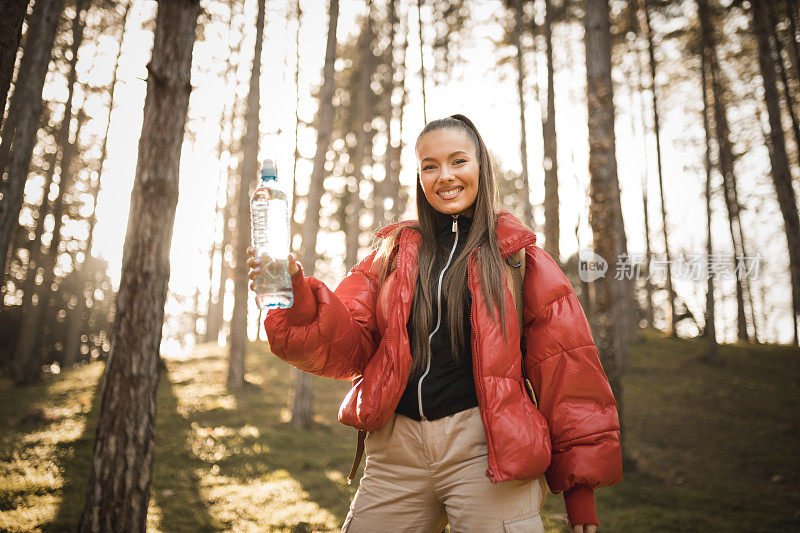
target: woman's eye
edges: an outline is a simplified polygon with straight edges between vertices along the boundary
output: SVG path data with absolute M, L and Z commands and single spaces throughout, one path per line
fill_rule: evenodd
M 467 161 L 464 159 L 458 159 L 454 161 L 454 163 L 465 162 Z
M 422 168 L 424 169 L 421 170 L 426 170 L 433 167 L 433 165 L 428 165 Z

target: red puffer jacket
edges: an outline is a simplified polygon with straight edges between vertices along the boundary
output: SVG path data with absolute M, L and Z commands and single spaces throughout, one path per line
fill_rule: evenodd
M 510 480 L 535 480 L 544 473 L 554 495 L 564 491 L 570 523 L 597 523 L 593 494 L 594 488 L 616 484 L 622 479 L 620 429 L 615 399 L 600 363 L 588 322 L 567 278 L 548 254 L 535 245 L 536 235 L 505 210 L 498 214 L 496 228 L 501 256 L 505 258 L 525 247 L 526 269 L 523 283 L 525 355 L 520 354 L 520 334 L 512 293 L 506 287 L 507 339 L 505 345 L 499 323 L 491 318 L 482 295 L 478 261 L 474 251 L 468 259 L 467 279 L 472 298 L 471 335 L 475 385 L 488 446 L 487 476 L 494 483 Z M 375 250 L 352 269 L 334 292 L 314 277 L 305 277 L 300 269 L 292 278 L 294 301 L 292 308 L 270 310 L 264 323 L 271 351 L 280 358 L 311 374 L 354 382 L 340 408 L 338 418 L 344 424 L 363 430 L 376 431 L 391 417 L 404 391 L 412 361 L 406 325 L 410 312 L 418 268 L 416 260 L 420 234 L 405 228 L 399 238 L 397 267 L 380 287 L 377 282 L 379 266 Z M 523 360 L 539 402 L 538 410 L 526 395 L 519 361 Z M 414 221 L 402 221 L 383 228 L 376 233 L 381 238 L 398 225 Z

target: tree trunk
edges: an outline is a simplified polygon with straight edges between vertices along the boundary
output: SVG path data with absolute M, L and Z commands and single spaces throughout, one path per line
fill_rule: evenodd
M 119 43 L 109 90 L 109 102 L 104 136 L 102 142 L 97 175 L 97 183 L 92 189 L 92 213 L 90 217 L 88 233 L 83 262 L 80 267 L 81 272 L 88 265 L 92 254 L 93 237 L 97 219 L 96 210 L 107 153 L 108 140 L 112 114 L 114 107 L 114 92 L 118 77 L 118 71 L 123 44 L 125 39 L 127 19 L 131 8 L 131 1 L 127 1 L 120 22 L 120 32 Z M 78 303 L 74 311 L 68 318 L 67 334 L 65 341 L 63 367 L 68 368 L 75 364 L 80 356 L 81 340 L 81 329 L 86 322 L 87 317 L 86 298 L 79 294 Z M 85 280 L 84 292 L 94 293 L 95 280 Z
M 654 132 L 656 144 L 657 160 L 657 168 L 659 180 L 659 191 L 666 266 L 666 283 L 668 294 L 670 321 L 670 335 L 676 336 L 675 292 L 672 281 L 672 263 L 669 245 L 667 221 L 664 193 L 664 183 L 660 137 L 660 120 L 656 90 L 656 64 L 653 38 L 649 13 L 649 0 L 640 0 L 640 7 L 643 12 L 644 32 L 647 37 L 649 60 Z
M 220 243 L 216 243 L 217 230 L 209 252 L 209 287 L 207 295 L 206 330 L 202 340 L 206 342 L 217 342 L 222 319 L 222 302 L 224 298 L 224 290 L 226 268 L 225 252 L 228 218 L 227 214 L 230 201 L 229 191 L 231 178 L 229 162 L 226 169 L 220 163 L 219 172 L 219 179 L 215 212 L 215 230 L 220 227 L 223 238 Z M 226 105 L 221 112 L 219 126 L 220 136 L 217 147 L 217 159 L 221 163 L 223 159 L 223 154 L 226 148 L 232 159 L 234 151 L 234 122 L 237 99 L 236 89 L 238 85 L 237 81 L 236 70 L 231 60 L 233 56 L 240 56 L 242 39 L 232 39 L 233 22 L 236 14 L 233 9 L 238 3 L 232 0 L 228 2 L 229 14 L 228 25 L 229 47 L 229 55 L 226 63 L 225 80 L 233 76 L 233 91 L 226 84 L 226 89 L 232 98 L 230 108 Z M 213 280 L 214 265 L 217 261 L 219 256 L 219 285 L 223 290 L 215 292 Z M 228 123 L 229 135 L 227 147 L 222 133 Z
M 424 63 L 424 45 L 422 25 L 422 16 L 421 12 L 422 8 L 422 0 L 417 0 L 418 27 L 420 51 L 420 73 L 422 93 L 423 123 L 427 125 L 427 109 L 426 88 L 425 79 L 426 77 Z
M 169 274 L 169 254 L 178 194 L 179 164 L 190 91 L 190 71 L 196 27 L 200 6 L 196 0 L 160 0 L 158 4 L 152 57 L 148 67 L 147 91 L 131 205 L 122 261 L 122 275 L 116 301 L 116 313 L 111 344 L 102 390 L 102 398 L 90 478 L 79 528 L 83 532 L 118 531 L 145 532 L 152 473 L 156 396 L 159 376 L 160 346 Z
M 556 129 L 554 95 L 554 76 L 552 28 L 554 18 L 552 0 L 545 0 L 545 16 L 543 30 L 546 47 L 547 75 L 547 93 L 546 116 L 543 122 L 544 174 L 544 201 L 545 223 L 544 229 L 545 237 L 545 251 L 560 264 L 560 239 L 559 188 Z
M 4 285 L 6 259 L 12 235 L 17 225 L 24 194 L 24 189 L 42 110 L 41 96 L 60 15 L 63 9 L 64 0 L 37 0 L 31 15 L 24 49 L 8 115 L 4 124 L 0 149 L 0 182 L 4 171 L 8 173 L 3 191 L 3 200 L 0 204 L 0 285 Z
M 525 223 L 530 227 L 534 225 L 532 208 L 530 200 L 530 190 L 528 170 L 528 162 L 525 113 L 524 91 L 524 87 L 525 74 L 521 39 L 522 23 L 522 7 L 521 0 L 514 0 L 514 17 L 513 38 L 516 51 L 517 88 L 520 118 L 520 129 L 521 133 L 520 144 L 520 149 L 522 168 L 521 174 L 523 181 L 523 186 L 520 193 L 523 197 L 523 206 L 524 210 L 523 215 Z
M 393 154 L 391 128 L 396 110 L 392 104 L 392 97 L 397 87 L 395 77 L 398 67 L 395 61 L 395 43 L 398 22 L 397 7 L 394 2 L 389 2 L 387 7 L 388 11 L 388 35 L 389 43 L 385 51 L 383 60 L 387 68 L 385 72 L 387 73 L 383 81 L 383 92 L 381 96 L 384 103 L 384 111 L 383 120 L 386 130 L 386 146 L 383 159 L 384 173 L 384 180 L 379 182 L 373 180 L 375 185 L 372 228 L 373 232 L 389 222 L 386 218 L 385 200 L 390 198 L 396 202 L 396 196 L 392 196 L 387 192 L 394 186 L 391 182 Z
M 724 98 L 725 91 L 717 57 L 713 26 L 707 0 L 697 0 L 701 34 L 701 45 L 706 52 L 711 81 L 711 92 L 714 103 L 714 127 L 717 140 L 719 165 L 723 180 L 724 193 L 735 257 L 745 257 L 744 240 L 739 216 L 740 204 L 739 206 L 734 163 L 733 147 L 730 140 L 726 106 Z M 749 340 L 746 321 L 745 302 L 746 279 L 740 279 L 737 275 L 736 284 L 737 314 L 737 338 L 745 342 Z
M 800 168 L 800 124 L 795 109 L 795 103 L 790 90 L 789 74 L 787 74 L 783 59 L 783 46 L 779 35 L 776 30 L 777 23 L 772 16 L 770 16 L 769 25 L 772 37 L 775 43 L 775 50 L 776 62 L 781 78 L 781 83 L 787 108 L 791 121 L 795 144 L 798 149 L 795 154 L 798 164 Z
M 584 4 L 585 10 L 585 39 L 586 53 L 590 183 L 591 191 L 590 222 L 594 237 L 594 251 L 609 263 L 609 273 L 593 282 L 596 290 L 592 314 L 593 328 L 604 370 L 608 378 L 618 405 L 620 424 L 623 419 L 622 399 L 623 393 L 618 367 L 625 337 L 620 329 L 626 327 L 622 310 L 627 291 L 623 280 L 617 280 L 610 272 L 617 257 L 626 252 L 620 232 L 622 226 L 619 222 L 622 217 L 615 147 L 613 90 L 612 92 L 609 7 L 606 0 L 586 0 Z
M 783 216 L 789 255 L 793 310 L 794 317 L 800 316 L 800 221 L 785 144 L 777 87 L 775 66 L 769 47 L 768 5 L 762 0 L 751 0 L 752 28 L 758 43 L 759 61 L 765 92 L 764 97 L 769 119 L 772 148 L 769 152 L 771 164 L 771 172 L 780 209 Z M 797 327 L 794 333 L 794 345 L 799 345 Z
M 248 281 L 248 270 L 245 260 L 251 239 L 250 228 L 250 187 L 257 177 L 258 171 L 260 88 L 261 61 L 266 4 L 266 0 L 258 0 L 258 10 L 256 24 L 256 36 L 245 118 L 246 130 L 243 142 L 242 162 L 239 175 L 239 185 L 235 202 L 237 206 L 235 251 L 234 258 L 234 304 L 230 327 L 230 346 L 227 385 L 230 390 L 242 387 L 245 381 L 245 360 L 247 341 Z
M 295 92 L 295 117 L 294 140 L 293 165 L 293 183 L 290 213 L 291 239 L 290 246 L 293 250 L 294 237 L 299 234 L 299 225 L 296 220 L 297 200 L 297 164 L 300 157 L 299 148 L 299 131 L 300 121 L 299 112 L 300 90 L 299 83 L 300 61 L 300 33 L 302 14 L 300 0 L 296 0 L 295 8 L 297 23 L 295 38 L 295 70 L 294 74 Z
M 647 144 L 646 138 L 648 130 L 646 122 L 646 114 L 643 79 L 644 71 L 641 61 L 641 54 L 637 45 L 635 52 L 637 90 L 639 97 L 642 139 L 643 143 L 642 150 L 644 157 L 641 180 L 644 229 L 645 251 L 644 267 L 645 279 L 644 286 L 646 295 L 645 316 L 647 327 L 655 329 L 653 294 L 654 290 L 651 274 L 651 267 L 652 249 L 650 236 L 649 203 L 647 189 L 648 185 Z
M 71 181 L 71 162 L 76 154 L 79 131 L 83 120 L 79 117 L 74 144 L 70 144 L 70 127 L 73 116 L 72 103 L 77 77 L 76 68 L 85 25 L 82 19 L 87 0 L 77 0 L 75 8 L 75 13 L 72 23 L 72 42 L 70 48 L 71 54 L 67 84 L 68 92 L 63 118 L 55 137 L 55 150 L 50 159 L 49 172 L 46 181 L 48 186 L 44 191 L 35 233 L 35 239 L 31 249 L 31 265 L 26 282 L 26 289 L 35 294 L 35 305 L 32 298 L 27 298 L 29 305 L 23 308 L 23 316 L 15 352 L 14 363 L 17 383 L 30 383 L 39 379 L 40 354 L 36 352 L 37 340 L 42 338 L 43 331 L 42 310 L 48 308 L 46 298 L 53 293 L 50 288 L 53 279 L 60 240 L 61 221 L 65 192 Z M 46 255 L 42 254 L 41 238 L 44 230 L 44 221 L 48 213 L 48 194 L 57 166 L 59 170 L 59 185 L 58 194 L 53 203 L 54 224 L 51 241 Z M 43 280 L 40 286 L 35 284 L 36 273 L 40 266 L 43 270 Z
M 372 154 L 371 131 L 371 125 L 375 100 L 375 95 L 371 88 L 372 75 L 375 69 L 375 59 L 372 50 L 373 46 L 372 15 L 372 1 L 368 0 L 366 14 L 358 43 L 358 62 L 356 112 L 355 121 L 356 133 L 356 143 L 353 156 L 353 183 L 348 179 L 347 189 L 349 193 L 348 197 L 349 201 L 345 210 L 345 234 L 346 248 L 345 267 L 347 272 L 358 263 L 359 240 L 361 229 L 359 221 L 363 203 L 360 198 L 359 192 L 361 183 L 364 179 L 363 168 L 368 157 Z
M 22 24 L 27 11 L 29 0 L 8 0 L 0 4 L 0 126 L 2 126 L 8 92 L 12 79 L 21 36 Z
M 396 108 L 395 112 L 399 126 L 397 138 L 397 146 L 392 146 L 391 153 L 391 163 L 387 171 L 390 178 L 388 182 L 390 186 L 387 193 L 392 199 L 392 205 L 389 216 L 391 220 L 397 221 L 403 212 L 408 201 L 407 191 L 403 190 L 400 180 L 401 156 L 403 145 L 403 120 L 408 91 L 405 84 L 407 51 L 408 47 L 408 28 L 410 15 L 408 12 L 405 21 L 405 27 L 401 31 L 403 38 L 401 46 L 402 54 L 397 68 L 402 75 L 398 78 L 402 80 L 401 98 Z
M 313 276 L 315 272 L 316 247 L 319 228 L 321 198 L 324 191 L 324 167 L 333 127 L 334 110 L 332 100 L 335 87 L 334 66 L 336 55 L 336 34 L 338 22 L 339 8 L 339 0 L 330 0 L 329 21 L 323 77 L 323 86 L 320 92 L 320 99 L 315 124 L 317 135 L 317 142 L 306 207 L 306 216 L 303 228 L 301 259 L 305 275 Z M 306 386 L 304 380 L 309 378 L 298 376 L 295 381 L 295 400 L 292 407 L 299 405 L 312 405 L 311 398 L 302 398 L 301 395 L 311 395 L 311 388 Z M 291 415 L 306 418 L 305 414 L 298 412 Z
M 708 75 L 707 70 L 708 62 L 705 48 L 701 53 L 701 81 L 703 105 L 703 120 L 705 136 L 705 168 L 706 172 L 705 189 L 706 215 L 706 240 L 707 262 L 713 255 L 711 224 L 711 184 L 712 174 L 711 151 L 711 135 L 709 117 L 710 111 L 708 89 Z M 721 362 L 716 335 L 715 320 L 714 277 L 712 272 L 707 272 L 706 307 L 704 332 L 707 342 L 707 358 L 710 363 L 719 366 Z

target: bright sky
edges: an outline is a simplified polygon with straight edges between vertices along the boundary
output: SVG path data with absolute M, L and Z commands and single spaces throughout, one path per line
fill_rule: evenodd
M 187 129 L 193 133 L 183 145 L 179 197 L 171 253 L 170 292 L 191 297 L 199 285 L 202 295 L 208 291 L 208 248 L 215 233 L 214 211 L 221 165 L 216 156 L 220 114 L 228 93 L 221 76 L 228 51 L 227 23 L 207 25 L 206 40 L 195 45 L 192 79 L 193 87 Z M 135 169 L 152 35 L 141 26 L 155 13 L 155 1 L 136 1 L 129 16 L 112 119 L 108 157 L 99 200 L 94 252 L 108 259 L 115 288 L 119 282 L 122 254 Z M 475 122 L 488 146 L 499 155 L 506 168 L 520 172 L 520 127 L 515 72 L 511 66 L 496 67 L 498 53 L 490 39 L 499 39 L 502 29 L 488 19 L 501 8 L 499 0 L 474 3 L 481 9 L 470 22 L 475 45 L 462 53 L 466 60 L 455 66 L 456 78 L 443 85 L 426 84 L 429 119 L 462 112 Z M 559 148 L 562 257 L 592 244 L 588 219 L 588 162 L 582 29 L 561 27 L 556 29 L 556 111 Z M 702 121 L 685 100 L 699 102 L 699 87 L 683 81 L 682 88 L 695 93 L 672 91 L 661 100 L 666 198 L 673 254 L 705 251 L 702 153 L 698 144 L 702 139 Z M 756 286 L 757 305 L 768 316 L 766 338 L 788 343 L 791 336 L 788 261 L 780 217 L 767 174 L 769 167 L 765 150 L 745 154 L 739 164 L 742 195 L 768 199 L 764 208 L 745 214 L 745 228 L 752 243 L 747 254 L 764 256 Z M 294 123 L 294 47 L 296 23 L 286 18 L 286 2 L 267 1 L 267 22 L 262 62 L 260 159 L 276 158 L 281 178 L 291 178 Z M 644 146 L 641 140 L 640 101 L 622 90 L 615 93 L 618 162 L 629 252 L 644 252 L 641 177 L 644 164 L 649 170 L 650 222 L 655 252 L 661 252 L 658 188 L 653 138 Z M 300 42 L 301 118 L 312 122 L 317 102 L 308 95 L 312 87 L 320 83 L 328 21 L 327 2 L 304 0 Z M 419 75 L 419 44 L 416 9 L 410 20 L 406 84 L 410 97 L 405 112 L 401 181 L 412 186 L 415 178 L 413 144 L 423 124 Z M 530 71 L 526 86 L 528 157 L 534 206 L 543 201 L 541 115 L 532 87 L 534 79 Z M 98 43 L 88 43 L 81 51 L 79 66 L 100 84 L 109 80 L 118 41 L 109 35 Z M 732 280 L 718 288 L 719 332 L 731 341 L 736 311 Z M 358 31 L 356 22 L 365 2 L 341 0 L 337 40 L 341 43 Z M 251 22 L 244 39 L 238 76 L 247 81 L 252 56 L 255 1 L 246 0 L 245 13 Z M 682 281 L 676 287 L 696 313 L 702 314 L 705 281 Z M 723 204 L 717 199 L 714 229 L 717 251 L 731 250 Z M 344 258 L 343 239 L 320 239 L 319 250 Z M 301 155 L 311 158 L 316 150 L 312 131 L 301 134 Z M 300 195 L 307 191 L 310 163 L 301 162 L 296 178 Z M 673 45 L 660 48 L 665 61 L 681 62 L 681 51 Z M 98 118 L 94 126 L 102 133 L 105 112 L 99 102 L 89 113 Z M 338 274 L 320 278 L 333 289 L 346 273 L 342 264 Z M 629 74 L 628 70 L 616 69 L 613 76 L 621 84 Z M 539 58 L 541 86 L 545 87 L 544 62 Z M 415 217 L 413 199 L 403 218 Z M 425 26 L 426 45 L 432 41 L 431 27 Z M 434 61 L 426 46 L 426 69 Z M 430 6 L 423 8 L 423 21 L 430 19 Z M 256 319 L 251 317 L 251 337 L 255 337 Z M 543 224 L 543 212 L 537 210 L 537 224 Z M 168 305 L 167 313 L 178 313 L 174 303 Z M 534 64 L 528 43 L 528 66 Z M 580 243 L 574 237 L 578 223 Z M 625 69 L 633 64 L 628 56 Z M 258 313 L 251 301 L 253 317 Z

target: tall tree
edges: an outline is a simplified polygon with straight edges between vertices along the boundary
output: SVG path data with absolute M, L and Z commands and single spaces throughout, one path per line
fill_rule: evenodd
M 119 24 L 120 28 L 119 42 L 110 84 L 108 88 L 109 99 L 105 127 L 98 164 L 97 181 L 91 189 L 92 201 L 92 212 L 89 219 L 89 225 L 84 254 L 84 258 L 78 270 L 81 274 L 85 274 L 84 270 L 92 261 L 92 251 L 94 235 L 97 219 L 97 201 L 101 188 L 102 180 L 107 154 L 108 141 L 112 115 L 114 107 L 114 93 L 117 83 L 119 65 L 126 34 L 127 21 L 133 0 L 129 0 L 125 3 Z M 86 322 L 86 299 L 81 295 L 89 289 L 88 293 L 93 294 L 93 284 L 94 280 L 88 279 L 75 307 L 74 312 L 69 314 L 64 351 L 63 366 L 69 368 L 78 360 L 81 344 L 81 329 Z
M 358 263 L 359 237 L 361 232 L 360 219 L 362 203 L 359 192 L 361 183 L 365 178 L 363 171 L 366 161 L 372 154 L 372 121 L 376 99 L 375 94 L 371 87 L 373 73 L 376 67 L 375 63 L 372 12 L 372 0 L 368 0 L 367 8 L 358 42 L 358 53 L 357 82 L 355 98 L 355 132 L 356 144 L 353 148 L 353 180 L 348 179 L 345 214 L 346 226 L 346 249 L 345 266 L 348 271 Z
M 660 119 L 656 86 L 656 69 L 655 48 L 650 21 L 650 0 L 640 0 L 640 8 L 642 12 L 642 18 L 643 32 L 647 39 L 648 49 L 653 118 L 653 126 L 656 145 L 657 167 L 659 182 L 659 191 L 661 210 L 662 227 L 666 264 L 666 280 L 670 317 L 670 331 L 673 336 L 677 335 L 676 328 L 675 293 L 672 281 L 672 263 L 669 245 L 666 208 L 664 193 L 664 182 L 662 160 Z
M 422 0 L 417 0 L 417 12 L 419 41 L 420 63 L 420 73 L 422 93 L 423 123 L 427 125 L 427 110 L 426 87 L 426 75 L 424 63 L 424 43 L 423 34 L 422 11 Z
M 524 91 L 525 72 L 521 39 L 523 20 L 522 0 L 513 0 L 513 11 L 514 15 L 513 34 L 517 75 L 517 90 L 520 118 L 520 155 L 521 153 L 523 186 L 520 193 L 523 197 L 523 215 L 526 223 L 529 227 L 533 227 L 533 214 L 530 199 L 530 190 L 528 170 L 528 163 Z
M 12 78 L 21 36 L 22 25 L 26 13 L 29 0 L 9 0 L 0 3 L 0 126 L 2 126 L 8 92 Z
M 19 213 L 22 205 L 24 189 L 42 110 L 42 91 L 60 16 L 63 9 L 64 0 L 37 0 L 30 18 L 22 57 L 8 115 L 3 125 L 0 147 L 0 183 L 4 172 L 8 174 L 2 188 L 3 200 L 0 204 L 0 286 L 3 281 L 9 245 L 18 222 Z
M 711 94 L 714 106 L 714 128 L 718 151 L 718 162 L 720 171 L 723 177 L 723 188 L 735 257 L 746 257 L 746 250 L 740 216 L 741 207 L 738 199 L 737 180 L 735 170 L 735 160 L 732 143 L 730 139 L 730 129 L 727 116 L 726 93 L 716 49 L 716 39 L 713 31 L 714 23 L 709 5 L 707 0 L 697 0 L 701 47 L 706 55 L 711 84 Z M 748 286 L 747 279 L 736 277 L 737 323 L 737 338 L 745 342 L 749 340 L 745 307 L 745 297 Z
M 244 385 L 245 359 L 247 336 L 248 283 L 246 259 L 247 248 L 250 244 L 250 189 L 257 176 L 258 171 L 260 88 L 261 61 L 266 4 L 266 0 L 258 0 L 258 10 L 256 22 L 256 35 L 245 119 L 245 135 L 243 141 L 242 163 L 240 167 L 238 191 L 235 202 L 237 206 L 236 227 L 234 282 L 234 304 L 230 327 L 230 344 L 227 386 L 233 390 Z
M 235 185 L 235 176 L 231 169 L 231 161 L 235 152 L 235 121 L 239 106 L 237 92 L 238 85 L 237 66 L 233 65 L 232 57 L 240 57 L 242 39 L 234 38 L 233 32 L 234 22 L 237 13 L 234 9 L 239 2 L 231 0 L 228 3 L 229 12 L 228 27 L 228 52 L 226 60 L 225 80 L 230 102 L 221 112 L 219 125 L 220 135 L 217 147 L 218 159 L 220 163 L 219 172 L 219 183 L 215 213 L 215 222 L 221 230 L 222 238 L 219 243 L 213 242 L 210 248 L 209 267 L 209 286 L 207 302 L 205 342 L 217 342 L 222 324 L 226 281 L 230 271 L 225 252 L 230 240 L 229 222 L 231 217 L 231 207 L 232 201 L 229 192 Z M 213 271 L 218 257 L 219 264 L 219 280 L 216 286 L 213 282 Z M 228 161 L 223 165 L 223 155 L 226 149 L 229 155 Z M 223 133 L 228 128 L 227 142 Z
M 635 80 L 635 87 L 630 90 L 636 93 L 640 110 L 638 123 L 641 134 L 642 144 L 643 164 L 641 170 L 641 181 L 645 247 L 644 270 L 645 274 L 644 289 L 646 294 L 644 311 L 647 327 L 654 328 L 654 309 L 653 296 L 654 288 L 651 275 L 651 262 L 652 254 L 648 192 L 648 174 L 647 141 L 648 128 L 646 118 L 647 114 L 645 100 L 645 92 L 643 80 L 644 76 L 644 68 L 642 62 L 642 54 L 638 44 L 639 40 L 634 36 L 631 43 L 633 48 L 635 71 L 631 77 Z M 637 22 L 641 12 L 639 8 L 639 0 L 631 0 L 630 14 L 633 19 L 631 23 L 635 36 L 639 35 L 644 25 Z M 632 119 L 636 130 L 636 120 Z M 635 106 L 631 105 L 631 110 Z
M 72 37 L 67 85 L 68 93 L 61 124 L 55 134 L 55 149 L 50 158 L 48 175 L 36 227 L 34 241 L 31 246 L 28 277 L 24 288 L 32 294 L 23 296 L 23 317 L 14 357 L 16 380 L 20 383 L 29 383 L 38 379 L 41 366 L 39 355 L 36 350 L 37 341 L 41 336 L 41 320 L 42 310 L 47 307 L 47 297 L 51 292 L 50 288 L 54 277 L 54 269 L 61 239 L 60 234 L 65 192 L 70 184 L 72 175 L 71 163 L 78 151 L 77 145 L 81 121 L 79 120 L 74 142 L 70 142 L 70 131 L 73 115 L 73 98 L 77 81 L 77 63 L 84 32 L 84 10 L 87 5 L 87 0 L 77 0 L 72 25 Z M 41 239 L 44 232 L 45 219 L 49 212 L 48 193 L 57 167 L 59 176 L 58 193 L 53 202 L 53 215 L 54 225 L 47 253 L 43 255 Z M 42 283 L 36 286 L 37 271 L 42 268 Z
M 116 314 L 111 345 L 102 388 L 102 398 L 91 470 L 79 532 L 116 531 L 145 531 L 152 473 L 155 415 L 164 309 L 170 272 L 169 257 L 178 193 L 180 155 L 191 88 L 190 73 L 197 21 L 201 6 L 197 0 L 159 0 L 157 9 L 152 56 L 148 67 L 147 90 L 129 219 L 123 254 L 121 279 L 116 301 Z
M 559 188 L 555 110 L 554 74 L 552 28 L 555 20 L 552 0 L 545 0 L 545 17 L 543 27 L 547 73 L 546 113 L 543 122 L 544 173 L 545 251 L 560 263 L 560 239 Z
M 592 317 L 602 364 L 617 399 L 620 423 L 623 419 L 622 402 L 622 384 L 618 370 L 626 337 L 622 330 L 627 326 L 622 311 L 627 292 L 625 280 L 618 280 L 612 274 L 612 263 L 626 251 L 621 233 L 623 226 L 615 147 L 614 110 L 611 69 L 611 39 L 608 0 L 584 0 L 585 13 L 584 17 L 587 81 L 590 190 L 590 219 L 594 240 L 594 251 L 609 262 L 609 273 L 595 281 L 595 295 Z
M 776 67 L 770 51 L 769 40 L 770 35 L 768 5 L 764 0 L 751 0 L 751 26 L 758 43 L 758 56 L 764 89 L 764 97 L 769 119 L 771 148 L 769 154 L 771 165 L 771 174 L 784 223 L 789 255 L 793 313 L 795 317 L 800 316 L 800 221 L 798 215 L 798 207 L 793 187 L 782 124 L 776 77 Z M 793 335 L 795 345 L 800 345 L 796 326 Z
M 382 55 L 381 60 L 383 71 L 381 102 L 383 112 L 381 117 L 385 130 L 385 149 L 383 162 L 384 172 L 384 179 L 380 181 L 373 181 L 374 185 L 373 218 L 372 231 L 376 230 L 387 223 L 384 202 L 388 197 L 387 192 L 392 186 L 392 136 L 391 127 L 395 113 L 395 108 L 392 103 L 392 97 L 397 87 L 397 78 L 396 73 L 399 68 L 395 56 L 396 48 L 395 41 L 397 33 L 398 18 L 396 3 L 391 1 L 387 3 L 388 14 L 387 12 L 388 43 Z
M 317 235 L 319 230 L 321 200 L 324 189 L 324 180 L 326 156 L 330 144 L 334 118 L 333 95 L 335 87 L 334 66 L 336 55 L 336 34 L 339 12 L 339 0 L 329 0 L 329 20 L 323 76 L 323 83 L 319 96 L 319 103 L 315 121 L 317 136 L 316 148 L 308 194 L 306 198 L 306 218 L 303 226 L 301 260 L 305 274 L 312 277 L 315 271 Z M 304 372 L 296 372 L 295 390 L 292 402 L 292 413 L 293 423 L 300 426 L 308 423 L 312 395 L 311 376 Z
M 708 87 L 709 83 L 707 50 L 701 50 L 701 68 L 702 108 L 705 137 L 705 169 L 706 173 L 705 186 L 706 220 L 706 241 L 707 265 L 713 255 L 713 248 L 711 226 L 711 190 L 712 167 L 711 158 L 711 135 L 709 115 L 710 111 Z M 714 273 L 708 270 L 707 275 L 705 324 L 704 331 L 707 341 L 707 358 L 713 365 L 719 365 L 721 362 L 716 335 L 716 330 L 714 290 Z

